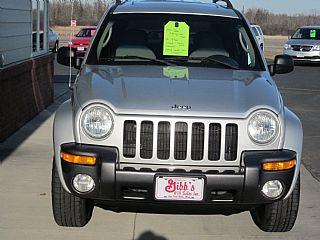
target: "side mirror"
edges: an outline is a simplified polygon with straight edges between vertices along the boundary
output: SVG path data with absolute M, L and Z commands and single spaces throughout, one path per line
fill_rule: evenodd
M 74 67 L 75 65 L 75 52 L 68 47 L 61 47 L 58 49 L 57 56 L 57 61 L 58 63 L 66 66 L 70 66 L 70 55 L 71 57 L 71 67 Z
M 278 55 L 275 57 L 274 64 L 268 66 L 269 68 L 270 73 L 273 77 L 276 74 L 283 74 L 292 72 L 294 69 L 294 62 L 292 57 L 288 55 Z

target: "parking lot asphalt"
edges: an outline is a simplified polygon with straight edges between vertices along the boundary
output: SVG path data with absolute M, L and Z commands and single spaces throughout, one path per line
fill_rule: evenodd
M 50 191 L 52 154 L 52 131 L 53 115 L 58 106 L 70 96 L 67 86 L 67 69 L 57 65 L 55 75 L 55 103 L 36 117 L 4 142 L 0 144 L 0 157 L 2 161 L 0 169 L 0 239 L 30 239 L 34 240 L 51 239 L 82 239 L 127 240 L 131 239 L 142 240 L 164 240 L 197 239 L 201 240 L 216 239 L 319 239 L 320 233 L 320 159 L 320 127 L 317 122 L 320 117 L 320 80 L 319 67 L 309 66 L 299 66 L 293 73 L 286 75 L 277 75 L 275 79 L 282 93 L 286 105 L 295 112 L 302 119 L 305 135 L 304 140 L 302 176 L 302 189 L 301 202 L 298 220 L 293 230 L 288 233 L 263 233 L 254 224 L 247 212 L 230 216 L 216 215 L 209 216 L 201 215 L 165 215 L 126 213 L 116 213 L 95 208 L 92 219 L 86 227 L 78 229 L 58 227 L 54 222 L 51 210 L 51 195 Z
M 303 162 L 305 166 L 318 181 L 320 181 L 320 127 L 319 123 L 320 115 L 320 66 L 313 65 L 296 66 L 295 71 L 286 75 L 278 75 L 274 78 L 281 92 L 285 105 L 298 115 L 302 122 L 304 131 Z

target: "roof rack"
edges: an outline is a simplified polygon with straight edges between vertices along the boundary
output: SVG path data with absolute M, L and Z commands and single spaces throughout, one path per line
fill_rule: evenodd
M 222 1 L 220 2 L 225 2 L 227 4 L 227 8 L 233 9 L 234 8 L 231 2 L 229 1 L 231 0 L 212 0 L 213 3 L 216 3 Z

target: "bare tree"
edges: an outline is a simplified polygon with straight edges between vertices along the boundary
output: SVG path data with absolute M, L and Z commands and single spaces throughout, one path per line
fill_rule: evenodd
M 246 17 L 253 23 L 260 25 L 264 31 L 265 35 L 291 35 L 299 27 L 307 25 L 319 25 L 320 21 L 320 13 L 314 10 L 312 14 L 307 15 L 303 14 L 292 15 L 282 14 L 275 14 L 265 9 L 251 8 L 253 9 L 248 9 L 245 13 Z
M 299 27 L 305 25 L 319 25 L 320 21 L 320 12 L 316 10 L 312 11 L 309 15 L 301 14 L 294 15 L 278 14 L 273 13 L 265 9 L 256 8 L 246 9 L 245 13 L 246 17 L 253 23 L 259 24 L 267 35 L 290 35 Z M 77 21 L 79 25 L 96 25 L 108 7 L 115 0 L 74 0 L 74 17 Z M 50 0 L 49 15 L 50 25 L 68 26 L 70 23 L 71 0 Z
M 96 25 L 105 11 L 108 7 L 113 1 L 111 0 L 74 0 L 74 11 L 73 18 L 76 19 L 79 25 Z M 71 0 L 50 0 L 49 5 L 50 3 L 49 10 L 49 17 L 50 25 L 66 26 L 70 24 L 71 4 Z

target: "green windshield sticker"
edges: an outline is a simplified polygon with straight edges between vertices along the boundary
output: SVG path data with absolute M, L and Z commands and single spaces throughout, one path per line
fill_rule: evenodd
M 189 75 L 188 68 L 184 67 L 175 66 L 175 67 L 168 66 L 163 68 L 163 75 L 169 78 L 174 79 L 180 79 L 184 78 L 189 79 Z
M 165 26 L 164 29 L 164 38 L 163 55 L 172 56 L 188 56 L 189 46 L 189 26 L 184 22 L 169 21 Z
M 310 30 L 310 38 L 316 38 L 316 30 Z

